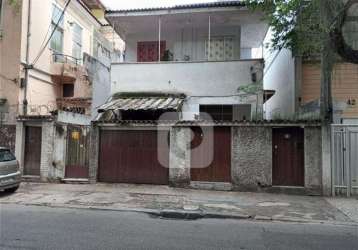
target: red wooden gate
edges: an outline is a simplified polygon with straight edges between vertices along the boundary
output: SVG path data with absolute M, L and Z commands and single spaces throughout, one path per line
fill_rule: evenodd
M 273 185 L 282 186 L 304 186 L 304 129 L 297 127 L 289 127 L 285 128 L 273 128 L 273 171 L 272 175 L 273 181 Z
M 100 134 L 100 145 L 99 168 L 98 180 L 101 182 L 136 183 L 141 184 L 168 184 L 169 168 L 161 165 L 158 160 L 158 151 L 169 163 L 169 152 L 168 148 L 158 148 L 157 137 L 157 133 L 163 133 L 163 137 L 168 133 L 167 131 L 163 132 L 154 130 L 102 130 Z
M 231 127 L 214 127 L 214 149 L 209 149 L 204 146 L 199 146 L 202 139 L 202 133 L 201 128 L 197 127 L 192 129 L 194 133 L 194 138 L 192 142 L 192 148 L 198 147 L 198 150 L 192 151 L 191 158 L 191 180 L 194 181 L 219 182 L 231 182 Z M 213 152 L 213 160 L 211 164 L 207 167 L 203 168 L 197 168 L 197 166 L 202 166 L 206 160 L 208 156 L 208 152 Z

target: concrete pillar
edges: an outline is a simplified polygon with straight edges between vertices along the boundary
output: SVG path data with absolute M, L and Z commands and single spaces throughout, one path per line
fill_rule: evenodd
M 65 176 L 66 153 L 66 145 L 67 125 L 60 124 L 56 124 L 55 127 L 54 147 L 53 158 L 53 167 L 49 173 L 49 177 L 55 179 L 63 179 Z
M 100 137 L 99 139 L 100 130 L 98 126 L 94 125 L 91 126 L 90 134 L 90 138 L 89 155 L 89 179 L 90 183 L 96 183 L 97 180 L 99 155 L 99 143 Z
M 322 194 L 322 136 L 320 127 L 305 127 L 304 132 L 304 161 L 305 171 L 304 169 L 305 177 L 305 188 L 309 191 L 313 192 L 316 194 Z
M 190 184 L 190 165 L 191 159 L 190 161 L 191 138 L 191 129 L 186 127 L 172 127 L 170 134 L 170 146 L 169 169 L 169 182 L 170 186 L 177 187 L 188 187 Z
M 244 127 L 232 127 L 232 157 L 231 172 L 233 188 L 236 190 L 247 191 L 256 191 L 263 187 L 272 186 L 272 127 L 260 127 L 256 126 Z
M 48 173 L 52 172 L 53 165 L 54 141 L 55 131 L 54 122 L 49 122 L 46 121 L 42 122 L 42 132 L 41 153 L 40 173 L 40 177 L 42 181 L 46 181 L 51 177 Z
M 16 134 L 15 151 L 15 155 L 17 159 L 19 162 L 21 172 L 23 173 L 24 163 L 24 157 L 25 139 L 25 127 L 24 122 L 20 121 L 19 120 L 16 124 Z
M 332 174 L 331 163 L 331 129 L 330 125 L 322 125 L 322 177 L 322 183 L 323 195 L 327 196 L 331 196 L 332 194 L 332 179 L 331 172 Z

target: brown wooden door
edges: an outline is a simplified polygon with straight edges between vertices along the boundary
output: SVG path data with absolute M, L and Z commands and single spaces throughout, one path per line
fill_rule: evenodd
M 66 159 L 65 178 L 88 178 L 89 171 L 88 164 L 89 157 L 88 153 L 89 143 L 89 127 L 85 126 L 70 126 L 70 124 L 67 128 L 67 142 Z
M 194 137 L 192 141 L 192 148 L 198 148 L 198 150 L 192 151 L 191 156 L 191 180 L 194 181 L 217 182 L 231 182 L 231 127 L 214 127 L 214 150 L 208 149 L 205 145 L 200 146 L 202 139 L 202 130 L 197 127 L 192 129 L 194 133 Z M 198 168 L 198 166 L 203 166 L 209 156 L 208 157 L 208 152 L 213 152 L 213 160 L 210 165 L 204 168 Z
M 146 41 L 142 42 L 138 42 L 137 45 L 137 61 L 140 62 L 149 62 L 158 61 L 158 57 L 159 45 L 158 41 Z M 163 58 L 165 50 L 166 50 L 166 43 L 165 41 L 161 41 L 160 46 L 161 58 Z
M 273 128 L 273 171 L 272 175 L 273 179 L 273 185 L 282 186 L 304 186 L 304 131 L 302 128 L 294 127 L 290 127 L 286 128 Z
M 152 130 L 101 130 L 100 138 L 99 174 L 97 179 L 101 182 L 136 183 L 141 184 L 168 184 L 169 168 L 161 165 L 158 159 L 158 151 L 165 160 L 166 166 L 168 166 L 169 158 L 169 152 L 168 147 L 158 148 L 157 137 L 157 133 L 163 133 L 163 136 L 167 136 L 167 132 L 160 132 Z
M 42 130 L 41 127 L 33 127 L 27 126 L 25 130 L 25 147 L 24 168 L 24 175 L 40 176 L 41 151 Z

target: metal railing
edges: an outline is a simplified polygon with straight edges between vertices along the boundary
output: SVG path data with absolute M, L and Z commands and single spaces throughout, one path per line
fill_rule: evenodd
M 331 145 L 332 155 L 332 195 L 340 195 L 344 194 L 348 197 L 354 195 L 358 195 L 358 125 L 344 125 L 340 124 L 338 125 L 332 125 L 332 141 Z
M 52 54 L 53 60 L 53 62 L 64 63 L 71 63 L 77 65 L 81 65 L 83 60 L 78 58 L 76 58 L 72 56 L 59 53 L 54 53 Z

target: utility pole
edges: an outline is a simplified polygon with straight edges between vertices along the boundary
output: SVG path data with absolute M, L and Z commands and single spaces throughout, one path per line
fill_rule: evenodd
M 332 15 L 329 4 L 330 0 L 320 0 L 320 14 L 321 24 L 323 29 L 321 59 L 321 71 L 320 104 L 321 131 L 322 141 L 321 148 L 322 146 L 322 173 L 323 195 L 331 195 L 332 187 L 332 177 L 331 146 L 331 124 L 333 121 L 333 115 L 332 94 L 331 89 L 332 73 L 335 55 L 330 34 L 330 27 Z
M 30 44 L 31 30 L 31 4 L 32 4 L 31 0 L 28 0 L 28 8 L 27 25 L 26 44 L 26 59 L 25 57 L 26 64 L 24 67 L 24 76 L 25 74 L 24 81 L 24 85 L 23 108 L 23 115 L 27 115 L 28 107 L 27 93 L 29 78 L 29 71 L 32 67 L 28 64 L 30 64 L 29 59 Z

